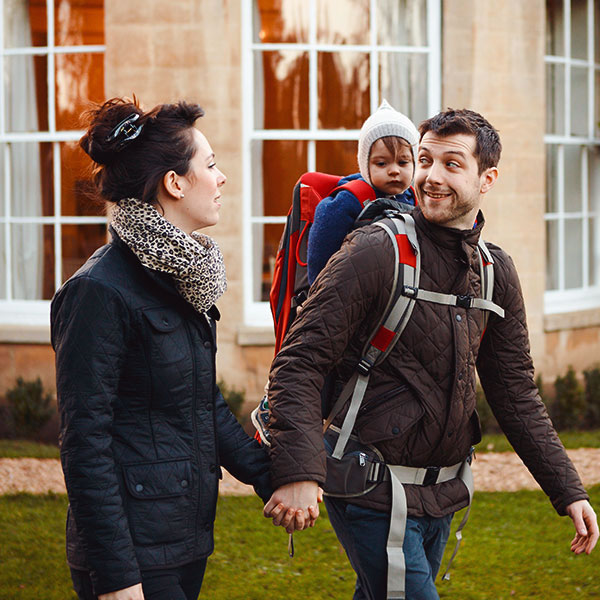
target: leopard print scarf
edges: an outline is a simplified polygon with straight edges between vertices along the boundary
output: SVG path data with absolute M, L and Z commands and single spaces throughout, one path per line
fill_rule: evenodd
M 185 300 L 192 304 L 199 313 L 204 313 L 210 309 L 225 291 L 227 287 L 223 256 L 216 242 L 208 236 L 193 231 L 190 236 L 168 221 L 151 205 L 134 198 L 127 198 L 119 201 L 114 210 L 111 225 L 119 236 L 135 254 L 143 265 L 151 269 L 167 273 L 173 276 L 178 291 Z

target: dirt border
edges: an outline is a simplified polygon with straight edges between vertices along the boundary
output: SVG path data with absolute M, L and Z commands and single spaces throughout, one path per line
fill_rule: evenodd
M 51 492 L 62 494 L 66 493 L 59 459 L 3 458 L 0 462 L 0 494 L 9 494 L 21 492 L 37 493 L 41 494 Z M 503 453 L 482 453 L 477 455 L 473 465 L 474 478 L 476 491 L 515 491 L 523 489 L 540 489 L 517 455 L 512 452 Z M 585 486 L 600 484 L 600 449 L 583 449 L 567 450 Z M 224 477 L 220 484 L 220 495 L 249 495 L 254 493 L 252 487 L 241 483 L 233 478 L 229 473 L 223 470 Z

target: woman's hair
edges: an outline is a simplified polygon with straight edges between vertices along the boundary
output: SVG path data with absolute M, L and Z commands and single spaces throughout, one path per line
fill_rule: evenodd
M 127 197 L 133 197 L 148 203 L 154 203 L 157 199 L 157 191 L 164 174 L 171 170 L 182 176 L 188 173 L 195 149 L 192 129 L 197 119 L 205 114 L 199 105 L 181 101 L 175 104 L 162 104 L 144 113 L 134 95 L 134 99 L 114 98 L 94 107 L 82 115 L 88 130 L 78 143 L 97 165 L 94 170 L 93 180 L 104 199 L 114 202 Z

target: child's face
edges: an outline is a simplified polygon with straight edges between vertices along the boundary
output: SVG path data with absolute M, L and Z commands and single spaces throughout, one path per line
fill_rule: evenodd
M 393 195 L 400 194 L 408 188 L 412 180 L 414 171 L 413 156 L 410 146 L 406 142 L 402 144 L 395 157 L 386 146 L 382 139 L 379 139 L 372 145 L 369 160 L 369 174 L 373 186 L 387 195 Z

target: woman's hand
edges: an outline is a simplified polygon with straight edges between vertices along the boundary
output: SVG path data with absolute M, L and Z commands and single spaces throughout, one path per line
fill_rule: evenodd
M 277 526 L 282 525 L 290 534 L 295 530 L 301 530 L 313 526 L 319 515 L 318 501 L 322 494 L 317 483 L 313 481 L 304 481 L 286 484 L 277 489 L 265 506 L 263 514 L 267 518 L 272 518 L 273 524 Z
M 141 583 L 140 583 L 133 586 L 105 594 L 98 595 L 98 600 L 144 600 L 144 596 Z

